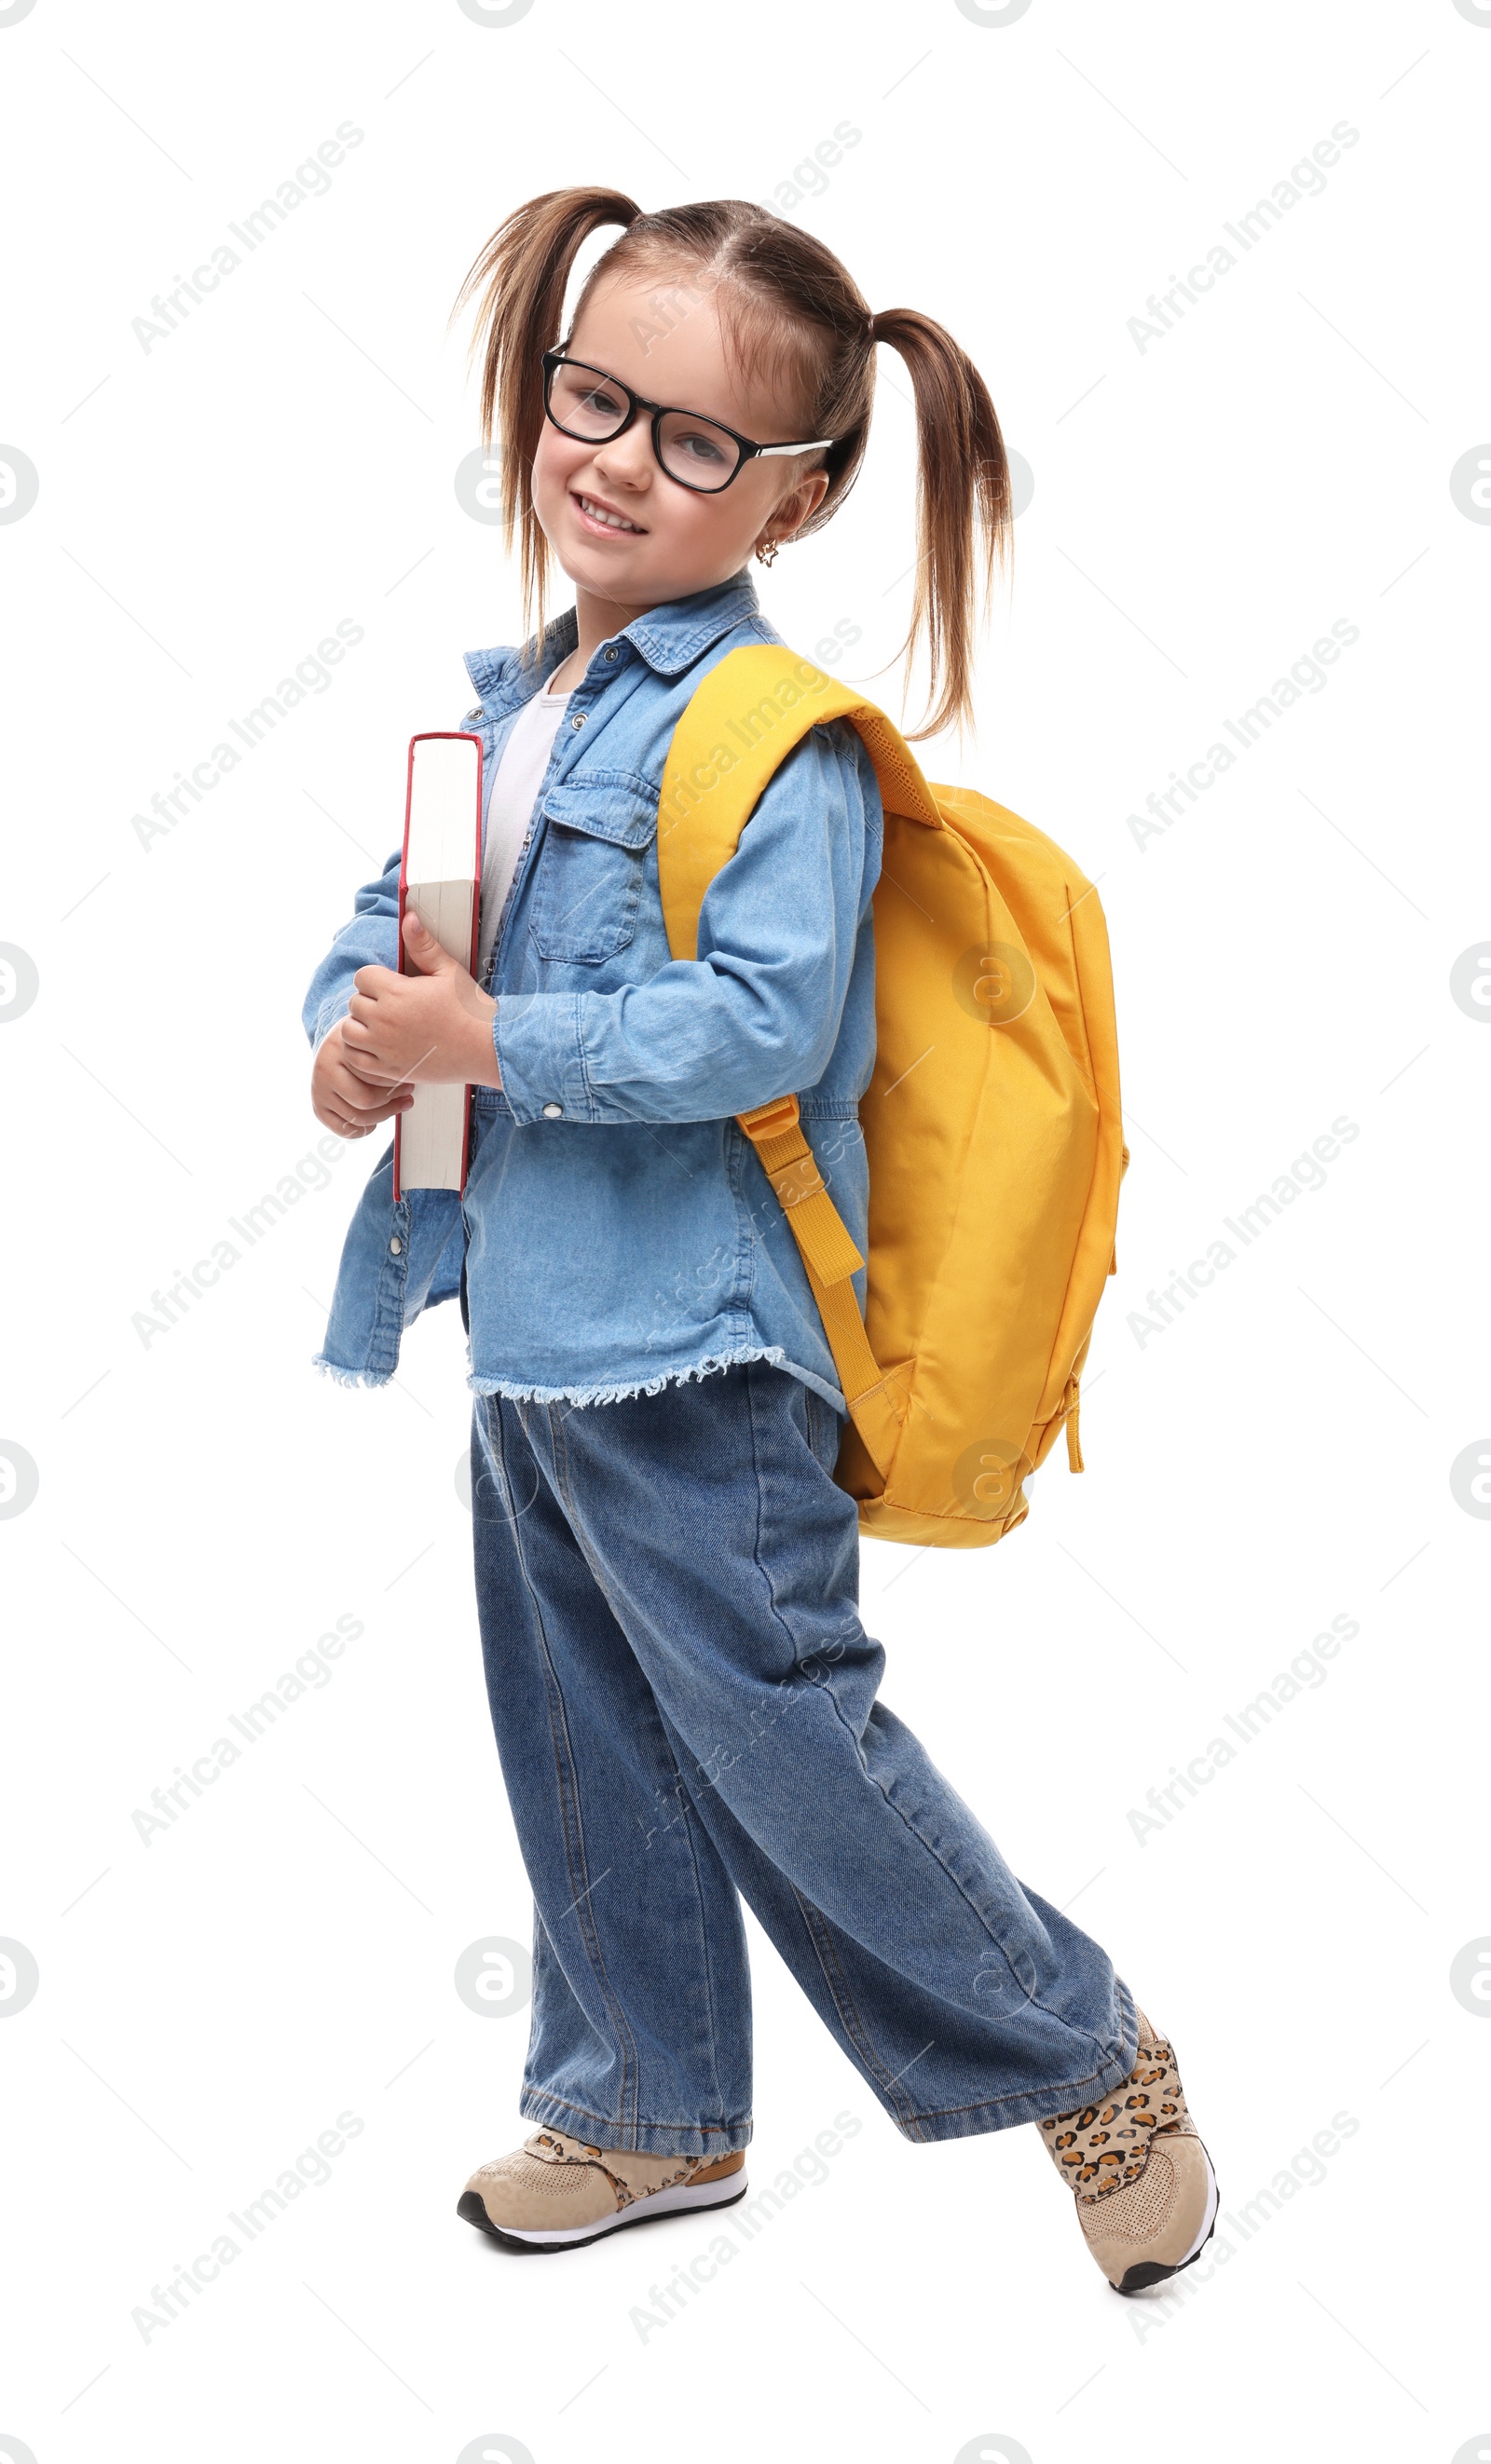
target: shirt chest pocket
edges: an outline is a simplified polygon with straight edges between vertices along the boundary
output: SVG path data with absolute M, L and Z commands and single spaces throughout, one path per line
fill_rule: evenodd
M 647 853 L 656 832 L 657 807 L 627 781 L 592 779 L 563 783 L 550 791 L 544 803 L 545 836 L 540 854 L 529 931 L 538 955 L 549 961 L 595 965 L 625 948 L 634 937 Z

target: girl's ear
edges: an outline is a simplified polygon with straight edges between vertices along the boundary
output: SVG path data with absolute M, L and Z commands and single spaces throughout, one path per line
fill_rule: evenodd
M 784 497 L 768 517 L 756 547 L 784 543 L 804 524 L 816 510 L 828 489 L 829 479 L 827 473 L 820 470 L 807 474 Z

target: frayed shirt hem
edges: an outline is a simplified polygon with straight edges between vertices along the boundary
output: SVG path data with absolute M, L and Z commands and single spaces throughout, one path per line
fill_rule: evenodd
M 381 1388 L 391 1382 L 391 1373 L 351 1369 L 332 1359 L 323 1353 L 313 1357 L 311 1367 L 342 1387 L 350 1388 Z
M 657 1394 L 670 1384 L 688 1382 L 739 1364 L 762 1360 L 800 1377 L 839 1410 L 846 1409 L 841 1395 L 788 1359 L 784 1346 L 742 1345 L 723 1353 L 706 1355 L 698 1362 L 661 1373 L 650 1378 L 588 1386 L 545 1386 L 521 1380 L 470 1375 L 465 1383 L 474 1394 L 544 1403 L 564 1402 L 577 1407 L 630 1399 L 637 1396 Z

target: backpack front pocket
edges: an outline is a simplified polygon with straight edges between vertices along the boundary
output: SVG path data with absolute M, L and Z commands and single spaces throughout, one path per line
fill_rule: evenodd
M 545 830 L 540 852 L 529 932 L 540 957 L 560 963 L 597 964 L 622 951 L 634 937 L 647 850 L 656 834 L 657 807 L 626 781 L 591 779 L 554 787 L 545 801 Z

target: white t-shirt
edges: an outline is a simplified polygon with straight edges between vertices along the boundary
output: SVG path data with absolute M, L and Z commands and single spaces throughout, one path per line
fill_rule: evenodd
M 497 927 L 552 749 L 554 738 L 570 696 L 542 689 L 523 706 L 509 735 L 494 779 L 488 811 L 480 897 L 478 980 L 482 982 L 497 934 Z

